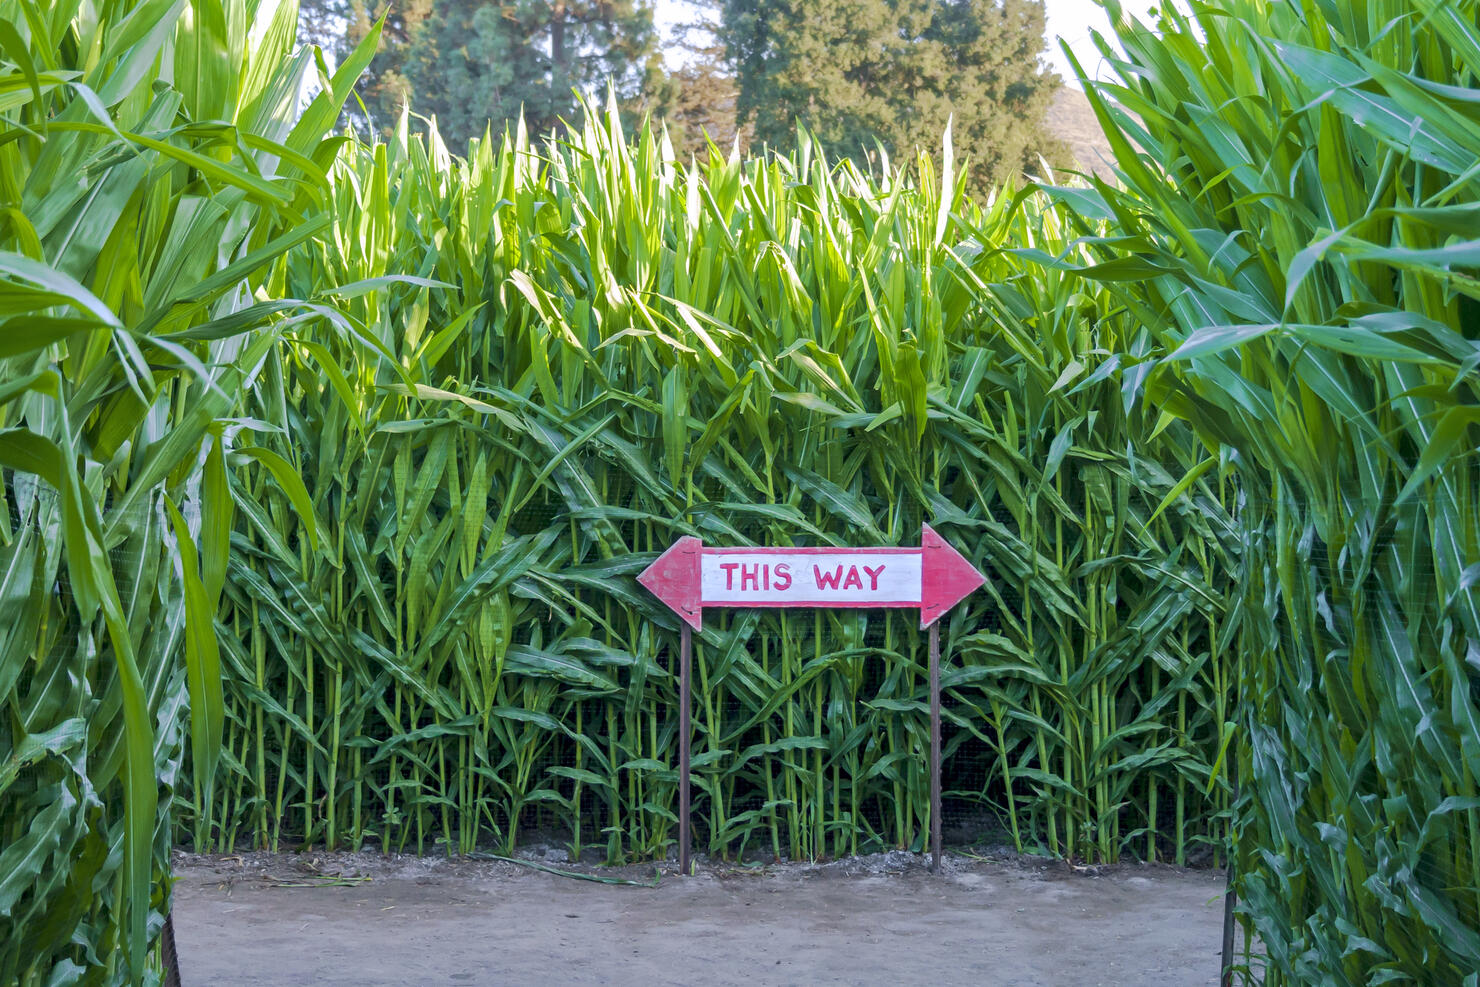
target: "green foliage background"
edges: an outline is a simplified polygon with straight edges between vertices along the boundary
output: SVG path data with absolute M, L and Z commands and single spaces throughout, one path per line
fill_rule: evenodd
M 404 4 L 350 0 L 303 0 L 302 30 L 346 46 L 360 40 L 377 17 L 387 18 L 378 51 L 356 90 L 368 119 L 353 106 L 348 117 L 378 139 L 388 137 L 407 102 L 420 118 L 434 118 L 442 138 L 461 155 L 470 139 L 512 130 L 521 118 L 531 133 L 543 136 L 580 117 L 574 90 L 597 97 L 610 81 L 629 128 L 649 114 L 668 125 L 685 156 L 704 153 L 706 133 L 726 150 L 737 133 L 744 144 L 788 154 L 796 149 L 800 125 L 833 151 L 865 167 L 881 153 L 908 163 L 920 149 L 938 149 L 940 134 L 953 117 L 956 146 L 982 186 L 1042 172 L 1041 157 L 1055 167 L 1069 160 L 1067 149 L 1047 130 L 1045 117 L 1061 81 L 1043 64 L 1045 9 L 1040 0 L 693 0 L 669 10 L 699 24 L 663 39 L 655 28 L 653 0 L 518 0 L 486 4 L 468 0 L 411 0 Z
M 995 184 L 1043 172 L 1040 156 L 1056 165 L 1067 160 L 1067 152 L 1045 127 L 1045 116 L 1061 80 L 1039 59 L 1045 48 L 1046 11 L 1040 0 L 719 0 L 719 34 L 736 75 L 739 120 L 753 124 L 755 143 L 786 153 L 795 148 L 799 123 L 836 154 L 849 156 L 862 166 L 882 152 L 908 162 L 919 149 L 938 146 L 938 136 L 952 119 L 957 152 L 969 161 L 977 185 Z
M 356 88 L 374 139 L 388 136 L 408 104 L 422 117 L 434 117 L 441 135 L 461 154 L 469 141 L 491 130 L 496 136 L 521 121 L 536 133 L 549 133 L 579 115 L 576 91 L 594 93 L 612 85 L 627 109 L 664 98 L 666 88 L 651 4 L 637 0 L 516 0 L 486 4 L 473 0 L 413 0 L 403 5 L 349 0 L 347 40 L 357 44 L 378 17 L 388 19 L 379 50 Z M 324 0 L 312 0 L 310 9 L 325 6 Z

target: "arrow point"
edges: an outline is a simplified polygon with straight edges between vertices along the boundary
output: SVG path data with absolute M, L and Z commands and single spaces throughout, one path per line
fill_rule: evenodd
M 922 537 L 921 629 L 927 628 L 963 599 L 985 583 L 986 577 L 927 524 L 922 524 Z
M 696 631 L 702 630 L 701 556 L 703 544 L 698 537 L 686 536 L 678 540 L 648 566 L 638 577 L 638 581 Z

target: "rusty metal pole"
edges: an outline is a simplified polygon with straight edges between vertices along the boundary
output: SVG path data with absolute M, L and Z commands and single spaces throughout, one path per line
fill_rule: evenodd
M 1233 972 L 1235 945 L 1235 913 L 1237 905 L 1237 893 L 1235 887 L 1235 874 L 1236 860 L 1234 854 L 1234 848 L 1231 844 L 1227 865 L 1226 886 L 1224 902 L 1221 972 L 1220 983 L 1221 987 L 1233 987 Z M 1237 789 L 1235 786 L 1234 797 L 1235 804 L 1237 800 Z
M 1221 987 L 1233 987 L 1234 975 L 1235 926 L 1234 915 L 1237 899 L 1235 890 L 1230 886 L 1225 895 L 1221 973 L 1220 981 Z M 1230 884 L 1232 875 L 1230 862 Z
M 939 872 L 941 857 L 941 740 L 940 671 L 939 632 L 938 623 L 932 623 L 929 629 L 929 660 L 931 739 L 931 782 L 930 801 L 931 823 L 932 872 Z
M 161 935 L 160 945 L 164 972 L 163 980 L 165 987 L 182 987 L 182 979 L 178 960 L 178 956 L 173 927 L 173 911 L 171 907 L 166 916 Z
M 680 718 L 679 737 L 680 759 L 679 788 L 679 856 L 680 872 L 687 876 L 690 871 L 690 705 L 692 633 L 690 626 L 685 622 L 681 629 L 680 675 Z

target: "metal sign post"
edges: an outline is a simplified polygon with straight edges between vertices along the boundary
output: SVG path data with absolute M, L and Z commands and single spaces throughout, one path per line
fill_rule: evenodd
M 692 650 L 692 629 L 686 622 L 681 629 L 680 666 L 680 691 L 681 695 L 679 740 L 680 754 L 679 798 L 679 840 L 680 872 L 687 875 L 690 869 L 690 772 L 691 750 L 690 707 Z
M 930 723 L 931 729 L 931 784 L 930 801 L 931 819 L 932 873 L 939 870 L 941 856 L 941 733 L 939 629 L 938 624 L 932 623 L 929 628 Z
M 929 628 L 931 748 L 931 822 L 932 870 L 938 869 L 941 857 L 941 765 L 939 617 L 985 582 L 983 575 L 927 525 L 923 525 L 920 548 L 879 547 L 854 549 L 764 547 L 710 548 L 694 537 L 682 537 L 641 573 L 638 580 L 683 619 L 680 656 L 680 698 L 679 855 L 681 872 L 690 872 L 690 672 L 693 631 L 700 630 L 705 606 L 807 608 L 919 608 L 922 628 Z

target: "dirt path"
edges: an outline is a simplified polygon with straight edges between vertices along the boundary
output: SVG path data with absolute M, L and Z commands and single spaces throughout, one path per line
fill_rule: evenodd
M 177 856 L 175 927 L 185 987 L 206 985 L 735 984 L 1207 985 L 1217 983 L 1223 878 L 1216 872 L 1125 865 L 1090 875 L 1063 865 L 951 857 L 937 878 L 914 855 L 895 853 L 818 866 L 785 865 L 754 872 L 715 865 L 688 879 L 666 874 L 658 887 L 608 886 L 541 873 L 502 862 L 320 853 L 303 855 Z M 326 874 L 370 879 L 347 886 L 317 886 Z M 651 879 L 652 866 L 616 872 L 632 879 Z

